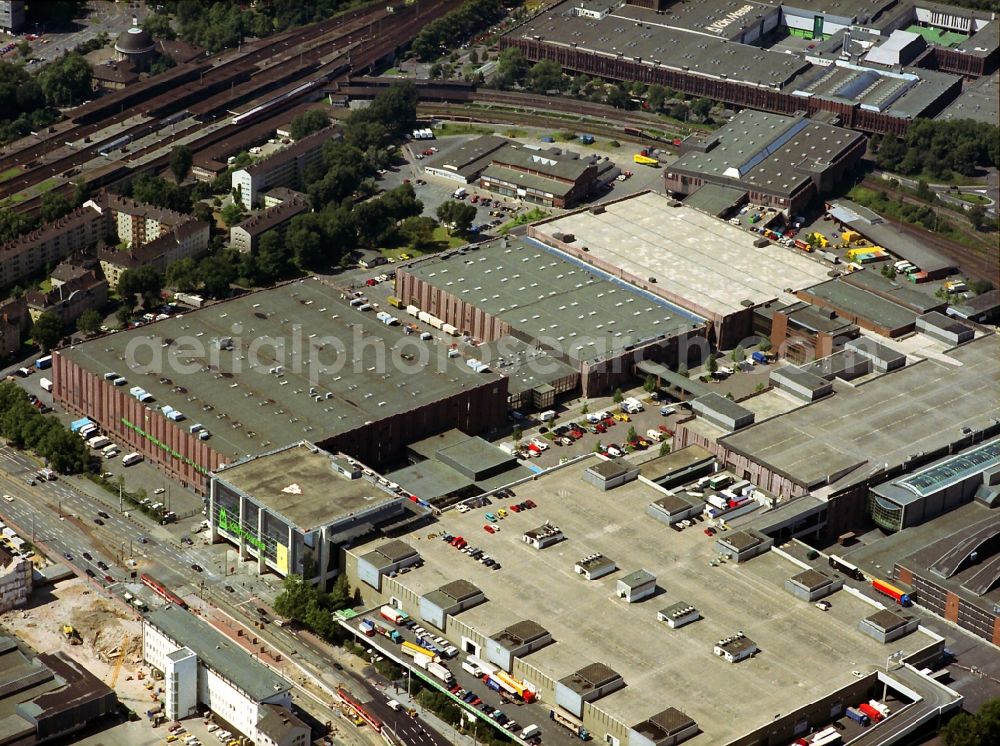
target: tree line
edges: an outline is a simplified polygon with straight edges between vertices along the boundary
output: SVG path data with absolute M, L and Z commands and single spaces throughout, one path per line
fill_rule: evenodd
M 451 48 L 456 47 L 476 33 L 485 29 L 502 19 L 507 14 L 502 0 L 468 0 L 459 8 L 424 26 L 411 43 L 411 50 L 419 61 L 430 62 Z
M 81 55 L 75 52 L 69 52 L 58 58 L 34 75 L 28 73 L 21 65 L 0 61 L 0 145 L 49 126 L 60 118 L 58 107 L 68 107 L 91 96 L 91 67 Z
M 970 120 L 941 120 L 917 119 L 910 124 L 903 138 L 890 135 L 872 137 L 871 149 L 876 152 L 876 163 L 881 169 L 903 175 L 913 175 L 925 173 L 934 178 L 946 179 L 956 173 L 965 176 L 975 176 L 977 169 L 1000 165 L 1000 128 L 992 124 Z
M 45 460 L 52 469 L 64 474 L 77 473 L 86 470 L 90 463 L 90 453 L 85 443 L 63 426 L 53 417 L 44 417 L 28 400 L 24 391 L 11 381 L 3 381 L 0 385 L 0 435 L 16 448 L 29 449 Z

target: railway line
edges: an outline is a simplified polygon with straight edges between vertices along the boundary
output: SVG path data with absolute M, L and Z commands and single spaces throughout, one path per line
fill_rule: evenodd
M 26 171 L 0 184 L 0 203 L 16 213 L 33 214 L 40 208 L 41 192 L 65 191 L 68 184 L 45 185 L 52 180 L 82 176 L 90 188 L 108 186 L 135 172 L 136 155 L 149 155 L 149 147 L 117 163 L 85 168 L 104 152 L 166 128 L 173 116 L 188 112 L 206 126 L 227 114 L 238 114 L 234 126 L 241 126 L 273 116 L 317 95 L 320 86 L 367 70 L 375 62 L 409 40 L 421 25 L 459 6 L 461 0 L 434 0 L 416 5 L 394 7 L 374 4 L 338 17 L 256 41 L 212 59 L 193 61 L 76 109 L 69 119 L 45 132 L 13 144 L 0 154 L 0 170 L 27 165 Z M 188 143 L 195 154 L 232 136 L 230 127 L 217 128 Z M 151 170 L 165 165 L 167 156 L 143 163 L 140 170 Z M 34 188 L 36 193 L 15 202 L 14 195 Z M 157 143 L 159 147 L 180 138 L 172 134 Z M 246 105 L 251 109 L 240 114 L 238 110 Z M 129 124 L 136 116 L 144 119 Z

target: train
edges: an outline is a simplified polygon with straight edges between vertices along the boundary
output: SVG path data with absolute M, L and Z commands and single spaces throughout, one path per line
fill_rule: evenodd
M 157 580 L 149 574 L 143 573 L 140 577 L 140 581 L 169 603 L 171 603 L 183 609 L 187 609 L 188 605 L 184 600 L 168 589 L 164 584 Z

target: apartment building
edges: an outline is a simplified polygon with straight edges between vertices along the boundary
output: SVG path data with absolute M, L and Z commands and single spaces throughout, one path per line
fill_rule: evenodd
M 305 172 L 312 166 L 320 165 L 322 161 L 322 148 L 325 143 L 340 136 L 338 128 L 330 126 L 305 137 L 293 144 L 245 168 L 232 172 L 232 190 L 238 190 L 238 197 L 244 208 L 249 210 L 261 203 L 263 193 L 277 187 L 302 188 Z
M 275 204 L 271 207 L 248 218 L 230 229 L 230 247 L 243 252 L 250 252 L 256 250 L 260 237 L 267 231 L 280 227 L 299 214 L 309 211 L 309 202 L 299 195 L 288 200 Z
M 31 232 L 18 237 L 0 246 L 0 286 L 8 287 L 18 283 L 49 266 L 55 265 L 71 254 L 94 244 L 105 237 L 106 229 L 104 212 L 98 204 L 93 201 L 88 202 L 64 216 Z

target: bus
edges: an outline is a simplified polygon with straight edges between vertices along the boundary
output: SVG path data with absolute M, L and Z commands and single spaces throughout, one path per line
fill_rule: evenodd
M 865 575 L 858 567 L 850 563 L 835 555 L 830 555 L 828 561 L 831 568 L 847 576 L 860 581 L 865 580 Z

